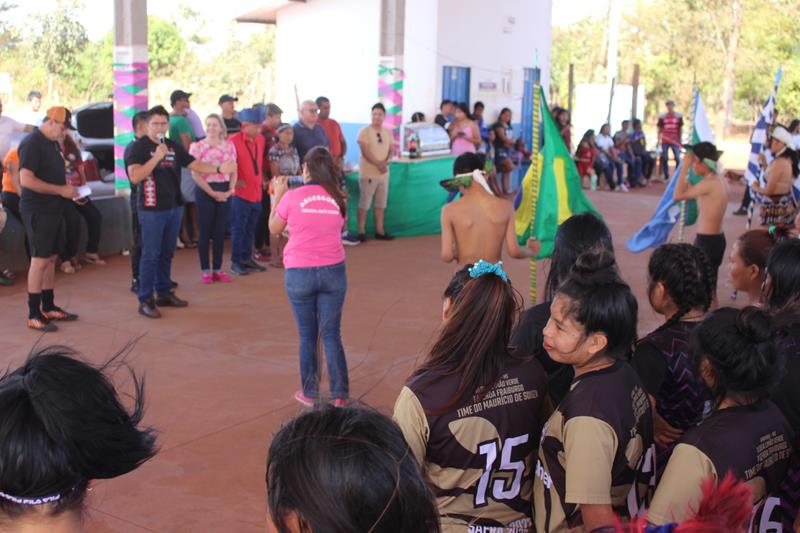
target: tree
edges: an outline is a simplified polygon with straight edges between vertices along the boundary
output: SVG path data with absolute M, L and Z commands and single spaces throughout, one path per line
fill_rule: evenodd
M 17 46 L 21 40 L 19 30 L 12 25 L 6 20 L 0 20 L 0 51 L 7 51 Z M 7 12 L 14 10 L 18 6 L 7 2 L 0 2 L 0 16 Z
M 171 74 L 182 61 L 187 48 L 186 42 L 174 25 L 164 20 L 154 16 L 148 16 L 148 41 L 149 71 L 151 76 L 157 77 Z
M 33 44 L 36 55 L 44 65 L 49 75 L 48 82 L 48 94 L 52 93 L 54 78 L 62 75 L 74 64 L 76 57 L 84 48 L 88 41 L 87 33 L 83 25 L 78 21 L 77 10 L 80 4 L 75 0 L 58 0 L 54 12 L 39 15 L 36 19 L 38 26 Z

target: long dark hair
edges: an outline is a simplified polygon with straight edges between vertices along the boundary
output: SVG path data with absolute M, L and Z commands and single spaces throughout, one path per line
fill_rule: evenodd
M 319 146 L 310 150 L 305 156 L 304 161 L 310 176 L 316 183 L 323 187 L 328 194 L 333 197 L 339 207 L 341 214 L 346 216 L 346 205 L 344 197 L 340 188 L 338 173 L 331 154 L 327 148 Z
M 699 308 L 705 313 L 711 305 L 715 289 L 715 272 L 711 267 L 705 254 L 698 248 L 686 243 L 660 245 L 651 255 L 648 266 L 648 274 L 649 282 L 648 295 L 657 283 L 662 283 L 673 303 L 678 307 L 678 311 L 668 320 L 667 324 L 672 324 L 680 321 L 683 316 L 693 309 Z
M 797 306 L 800 302 L 800 239 L 788 239 L 775 245 L 769 253 L 766 269 L 770 280 L 769 286 L 764 288 L 768 291 L 761 298 L 771 311 L 777 311 L 788 306 Z
M 292 512 L 297 515 L 301 531 L 371 532 L 376 533 L 439 533 L 438 511 L 421 469 L 407 445 L 400 428 L 390 419 L 369 408 L 356 406 L 338 408 L 327 405 L 320 409 L 302 414 L 288 423 L 279 431 L 270 444 L 266 467 L 266 485 L 270 515 L 279 532 L 288 533 L 287 515 Z
M 111 382 L 104 374 L 105 370 L 116 363 L 121 354 L 102 367 L 96 368 L 78 360 L 76 352 L 67 347 L 53 346 L 32 353 L 21 367 L 0 378 L 0 487 L 4 496 L 0 498 L 0 512 L 12 518 L 45 509 L 49 515 L 80 509 L 90 480 L 112 478 L 132 471 L 155 454 L 155 431 L 150 428 L 138 428 L 144 412 L 143 383 L 131 370 L 134 385 L 133 411 L 129 413 L 122 405 Z M 46 507 L 30 502 L 37 499 L 52 502 Z
M 572 267 L 581 254 L 595 248 L 603 249 L 613 255 L 613 244 L 611 232 L 601 218 L 589 212 L 571 216 L 558 227 L 555 239 L 553 252 L 545 285 L 545 301 L 552 300 L 559 285 L 569 276 Z
M 607 337 L 607 343 L 604 354 L 617 359 L 624 358 L 629 355 L 636 338 L 637 313 L 638 309 L 637 302 L 629 286 L 620 279 L 613 254 L 603 249 L 597 249 L 580 255 L 576 260 L 571 274 L 558 289 L 557 296 L 564 296 L 570 300 L 566 314 L 583 326 L 586 335 L 601 333 Z
M 741 403 L 753 403 L 768 397 L 771 390 L 777 383 L 782 375 L 783 357 L 775 341 L 776 331 L 769 313 L 752 306 L 748 306 L 740 310 L 728 307 L 715 310 L 693 330 L 690 343 L 690 354 L 695 371 L 699 373 L 700 364 L 705 359 L 710 362 L 715 379 L 712 392 L 718 405 L 727 395 Z
M 520 359 L 510 353 L 509 343 L 512 330 L 520 311 L 522 303 L 520 295 L 508 282 L 493 274 L 486 274 L 472 279 L 468 269 L 474 265 L 467 265 L 454 275 L 444 294 L 452 303 L 450 315 L 444 322 L 436 340 L 422 365 L 415 370 L 412 377 L 431 371 L 444 376 L 459 376 L 458 387 L 450 400 L 430 413 L 433 414 L 446 413 L 473 395 L 481 396 L 489 391 L 505 368 Z

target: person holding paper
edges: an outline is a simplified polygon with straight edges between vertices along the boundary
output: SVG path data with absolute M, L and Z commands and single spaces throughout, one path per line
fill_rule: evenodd
M 64 273 L 73 273 L 81 267 L 77 260 L 77 251 L 80 235 L 80 216 L 85 219 L 88 231 L 88 238 L 84 260 L 88 264 L 106 265 L 105 261 L 100 258 L 98 252 L 102 223 L 102 215 L 89 198 L 92 189 L 87 185 L 84 164 L 81 156 L 80 149 L 70 134 L 65 131 L 59 138 L 59 146 L 65 162 L 66 178 L 68 184 L 78 188 L 79 195 L 72 204 L 66 205 L 64 215 L 66 227 L 66 244 L 60 254 L 62 261 L 60 268 Z
M 21 195 L 20 210 L 30 247 L 31 259 L 28 275 L 28 300 L 29 312 L 27 324 L 29 328 L 45 332 L 57 331 L 54 321 L 72 321 L 78 319 L 77 315 L 63 310 L 54 304 L 54 285 L 58 238 L 67 202 L 79 197 L 77 189 L 66 182 L 65 167 L 57 141 L 66 128 L 71 128 L 71 111 L 61 106 L 49 108 L 43 123 L 22 141 L 19 146 Z

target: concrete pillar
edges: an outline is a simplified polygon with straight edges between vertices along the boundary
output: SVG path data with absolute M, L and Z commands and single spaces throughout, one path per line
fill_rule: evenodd
M 398 156 L 401 148 L 399 136 L 403 118 L 403 92 L 404 78 L 403 61 L 405 38 L 405 0 L 381 0 L 381 15 L 380 62 L 378 70 L 378 95 L 387 110 L 384 126 L 393 131 L 393 150 Z
M 113 70 L 114 142 L 115 182 L 118 195 L 129 191 L 129 184 L 125 170 L 123 155 L 125 147 L 133 140 L 134 134 L 131 119 L 137 112 L 146 110 L 148 105 L 147 93 L 148 77 L 147 22 L 147 0 L 114 0 L 114 49 Z

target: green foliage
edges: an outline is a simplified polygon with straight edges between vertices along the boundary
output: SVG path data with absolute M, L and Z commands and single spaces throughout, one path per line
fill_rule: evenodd
M 19 43 L 21 39 L 19 29 L 10 24 L 9 20 L 4 20 L 6 14 L 14 10 L 18 5 L 6 2 L 0 2 L 0 51 L 7 51 L 16 47 Z
M 172 74 L 184 58 L 186 51 L 186 42 L 174 24 L 154 16 L 148 16 L 148 39 L 149 71 L 151 76 L 163 76 Z
M 88 42 L 86 30 L 83 25 L 79 22 L 77 14 L 78 3 L 74 0 L 58 0 L 54 12 L 39 15 L 36 19 L 36 27 L 33 48 L 39 60 L 51 76 L 60 76 L 73 67 L 77 57 L 83 50 Z

